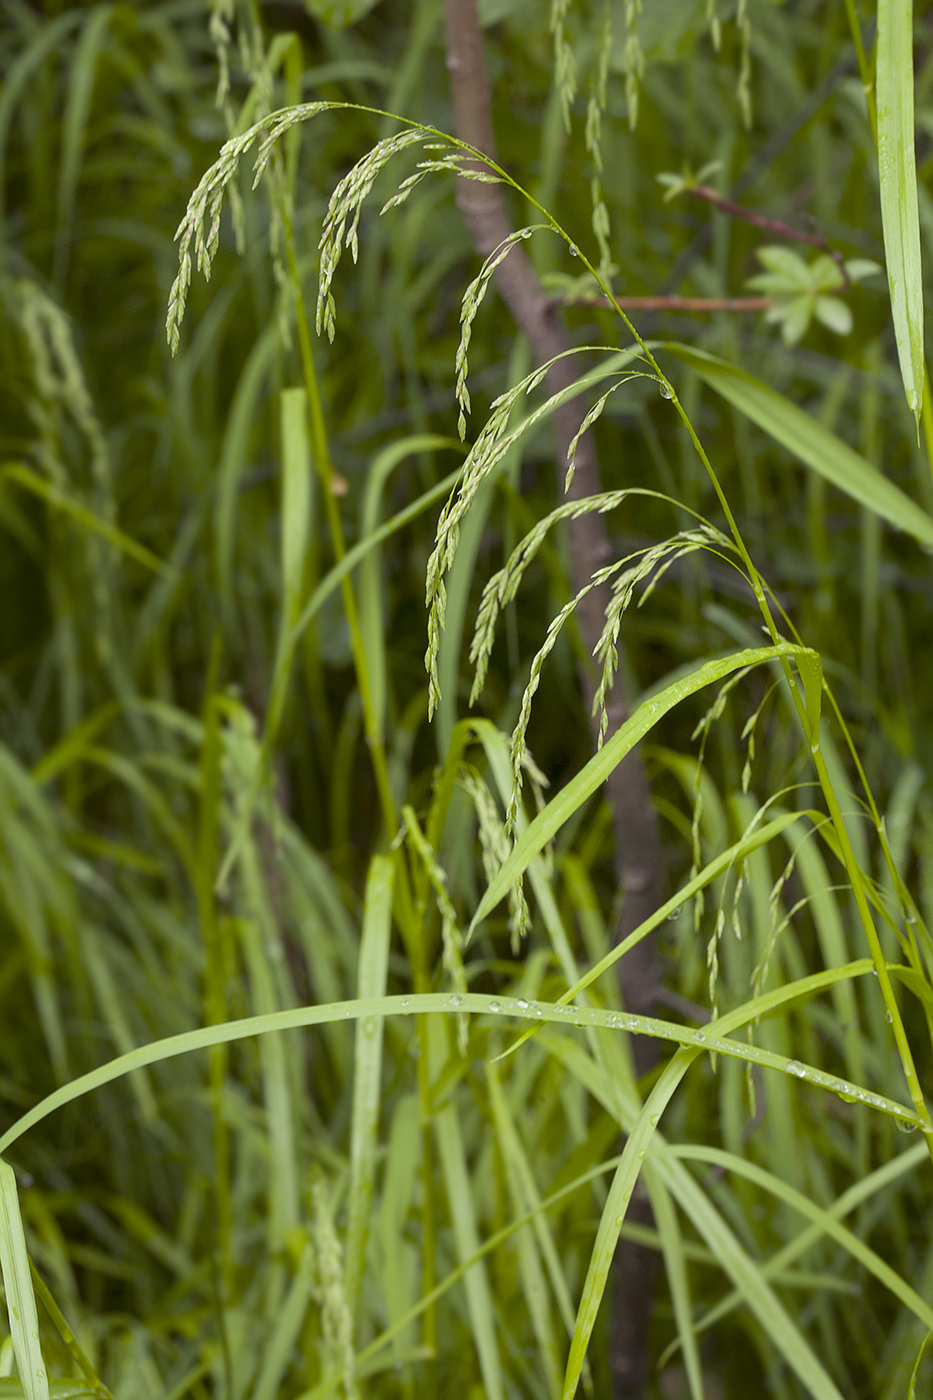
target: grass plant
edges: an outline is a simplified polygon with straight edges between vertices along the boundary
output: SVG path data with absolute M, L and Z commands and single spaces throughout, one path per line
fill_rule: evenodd
M 715 1400 L 764 1389 L 784 1400 L 917 1397 L 929 1388 L 933 1269 L 930 1247 L 933 853 L 929 633 L 933 434 L 923 348 L 926 146 L 933 82 L 928 20 L 901 4 L 776 7 L 498 0 L 483 6 L 500 161 L 452 137 L 439 6 L 182 0 L 38 7 L 13 0 L 0 40 L 1 564 L 7 606 L 0 614 L 0 1262 L 8 1320 L 0 1335 L 0 1396 L 193 1400 L 610 1395 L 612 1263 L 622 1238 L 658 1255 L 645 1396 Z M 755 270 L 764 227 L 805 225 L 808 239 L 857 269 L 792 336 L 726 306 Z M 662 902 L 623 942 L 604 782 L 637 745 L 649 774 L 666 863 Z M 577 379 L 554 395 L 497 298 L 494 278 L 514 241 L 567 312 Z M 552 487 L 553 415 L 582 395 L 605 490 L 569 501 Z M 504 190 L 518 231 L 479 266 L 452 197 L 459 176 Z M 656 1016 L 625 1006 L 625 956 L 649 935 L 660 940 L 666 986 Z M 598 743 L 578 692 L 579 610 L 601 584 L 612 597 L 592 665 Z M 598 513 L 614 548 L 575 589 L 565 530 Z M 660 197 L 711 183 L 719 161 L 720 203 Z M 710 318 L 692 321 L 663 297 L 683 290 Z M 639 1075 L 637 1039 L 656 1042 L 658 1062 Z M 625 691 L 629 718 L 610 723 L 612 688 Z M 741 199 L 759 223 L 722 212 Z

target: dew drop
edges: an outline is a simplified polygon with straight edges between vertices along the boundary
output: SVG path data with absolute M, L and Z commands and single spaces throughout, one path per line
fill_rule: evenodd
M 409 1007 L 410 1003 L 408 998 L 402 998 L 400 1005 L 403 1010 Z
M 455 994 L 449 998 L 449 1005 L 452 1007 L 458 1007 L 462 1005 L 462 996 Z
M 579 251 L 574 244 L 569 244 L 569 250 L 570 256 L 575 258 L 579 256 Z
M 786 1067 L 786 1072 L 801 1078 L 805 1077 L 807 1072 L 805 1066 L 796 1061 L 789 1061 Z
M 638 1021 L 636 1017 L 632 1016 L 625 1022 L 627 1028 L 631 1031 L 637 1030 L 638 1026 Z
M 523 999 L 519 999 L 516 1003 L 518 1010 L 522 1012 L 526 1012 L 529 1008 L 529 1003 Z
M 650 1120 L 653 1127 L 658 1127 L 660 1119 L 660 1115 L 656 1114 L 652 1115 Z
M 488 1010 L 493 1013 L 498 1013 L 501 1009 L 501 1004 L 496 1001 L 491 1001 L 488 1006 Z
M 694 1035 L 694 1039 L 695 1043 L 704 1043 L 706 1038 L 705 1033 L 701 1031 L 697 1031 Z
M 888 1024 L 893 1024 L 893 1015 L 890 1010 L 885 1010 L 885 1018 Z
M 895 1118 L 896 1127 L 903 1133 L 912 1133 L 917 1130 L 918 1125 L 913 1121 Z
M 659 392 L 661 397 L 666 400 L 672 400 L 674 396 L 673 392 L 669 386 L 665 383 L 661 382 L 659 385 Z

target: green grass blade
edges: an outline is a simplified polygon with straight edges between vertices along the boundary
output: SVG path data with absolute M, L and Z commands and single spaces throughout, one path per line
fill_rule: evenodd
M 122 553 L 148 569 L 166 578 L 177 579 L 176 571 L 121 530 L 23 464 L 7 462 L 0 467 L 0 482 L 5 479 L 13 481 L 21 487 L 44 501 L 49 506 L 68 516 L 85 529 L 98 536 Z
M 924 385 L 923 295 L 914 129 L 913 0 L 879 0 L 876 57 L 877 138 L 882 224 L 893 320 L 900 367 L 907 401 L 919 427 Z
M 499 1149 L 505 1168 L 513 1209 L 518 1216 L 534 1212 L 534 1240 L 531 1230 L 520 1231 L 517 1238 L 521 1273 L 534 1329 L 546 1376 L 549 1394 L 559 1395 L 562 1359 L 557 1331 L 551 1318 L 544 1270 L 535 1243 L 539 1244 L 543 1231 L 553 1252 L 553 1243 L 540 1207 L 540 1199 L 526 1155 L 495 1064 L 486 1062 L 486 1081 Z M 558 1273 L 565 1293 L 566 1285 L 558 1263 Z
M 922 1361 L 927 1347 L 933 1333 L 928 1333 L 923 1342 L 918 1353 L 911 1377 L 910 1387 L 908 1400 L 917 1400 L 917 1391 L 916 1389 L 917 1379 Z
M 217 495 L 215 513 L 215 555 L 217 584 L 222 605 L 229 608 L 233 600 L 233 567 L 239 498 L 239 481 L 248 459 L 252 425 L 276 357 L 281 348 L 278 324 L 274 319 L 257 339 L 241 372 L 229 411 L 217 475 Z
M 366 553 L 359 566 L 359 598 L 361 631 L 371 680 L 371 699 L 379 733 L 383 733 L 385 724 L 386 692 L 385 609 L 382 552 L 377 544 Z M 464 448 L 458 439 L 424 433 L 411 435 L 389 445 L 376 454 L 368 470 L 361 514 L 360 539 L 364 542 L 375 535 L 378 529 L 385 486 L 392 473 L 411 456 L 449 449 L 462 456 Z
M 827 1213 L 838 1220 L 849 1214 L 864 1202 L 925 1162 L 929 1158 L 924 1144 L 919 1143 L 887 1162 L 851 1187 L 829 1207 Z M 766 1276 L 776 1278 L 798 1258 L 809 1250 L 820 1239 L 822 1232 L 820 1224 L 811 1224 L 768 1260 L 764 1268 Z M 741 1293 L 735 1290 L 719 1302 L 697 1323 L 697 1331 L 705 1330 L 744 1302 Z
M 80 25 L 86 14 L 85 10 L 74 9 L 60 15 L 40 29 L 36 38 L 7 68 L 0 92 L 0 237 L 5 219 L 5 193 L 8 187 L 5 170 L 8 141 L 17 104 L 23 97 L 28 85 L 49 55 L 59 52 L 70 30 Z
M 533 1024 L 548 1022 L 567 1026 L 568 1008 L 563 1004 L 527 1001 L 481 994 L 424 993 L 405 997 L 393 996 L 298 1007 L 188 1031 L 142 1046 L 91 1071 L 54 1091 L 20 1117 L 0 1138 L 0 1155 L 26 1132 L 61 1107 L 140 1068 L 218 1044 L 231 1043 L 276 1032 L 378 1016 L 440 1013 L 446 1015 L 499 1015 Z M 717 1019 L 716 1035 L 659 1018 L 630 1015 L 588 1007 L 572 1007 L 573 1024 L 611 1030 L 624 1030 L 759 1064 L 871 1107 L 910 1127 L 928 1131 L 928 1121 L 897 1101 L 748 1042 L 729 1039 L 729 1033 L 800 999 L 806 999 L 845 977 L 865 976 L 874 969 L 870 958 L 791 982 Z
M 384 1026 L 383 1017 L 372 1017 L 358 1023 L 356 1031 L 350 1161 L 349 1214 L 345 1260 L 347 1300 L 351 1315 L 355 1317 L 364 1273 L 375 1169 Z M 361 999 L 384 996 L 387 982 L 395 862 L 389 856 L 377 855 L 373 860 L 367 881 L 359 962 L 358 992 Z
M 413 1302 L 414 1247 L 405 1237 L 405 1227 L 412 1204 L 413 1194 L 418 1173 L 418 1156 L 421 1144 L 418 1096 L 412 1093 L 402 1097 L 395 1111 L 389 1138 L 383 1176 L 378 1221 L 378 1234 L 382 1258 L 382 1291 L 396 1360 L 400 1360 L 406 1344 L 411 1344 L 415 1333 L 407 1329 L 405 1320 Z
M 9 1328 L 21 1383 L 26 1400 L 49 1400 L 49 1384 L 39 1340 L 38 1316 L 14 1172 L 7 1162 L 0 1161 L 0 1262 L 7 1305 Z
M 685 345 L 670 342 L 664 348 L 695 371 L 712 388 L 777 442 L 835 486 L 886 521 L 910 534 L 926 546 L 933 546 L 933 518 L 858 453 L 791 401 L 740 369 L 712 355 Z
M 687 1070 L 696 1058 L 696 1050 L 685 1047 L 676 1053 L 663 1070 L 630 1131 L 603 1209 L 581 1296 L 565 1374 L 562 1400 L 572 1400 L 577 1388 L 627 1209 L 634 1187 L 661 1116 Z
M 274 1400 L 280 1395 L 286 1373 L 290 1366 L 314 1289 L 314 1250 L 309 1240 L 304 1247 L 293 1280 L 279 1312 L 270 1338 L 264 1350 L 261 1369 L 251 1400 Z
M 113 9 L 112 5 L 101 5 L 90 11 L 73 55 L 64 117 L 62 123 L 62 152 L 59 173 L 58 198 L 58 224 L 55 253 L 55 280 L 61 287 L 67 272 L 74 219 L 75 199 L 97 67 L 101 51 L 107 39 Z
M 284 593 L 284 616 L 287 628 L 291 628 L 299 614 L 303 598 L 305 569 L 311 525 L 313 478 L 308 427 L 306 392 L 302 387 L 282 390 L 280 411 L 282 446 L 282 468 L 281 565 Z
M 841 1393 L 820 1362 L 764 1277 L 762 1270 L 744 1251 L 732 1231 L 709 1200 L 701 1187 L 687 1171 L 677 1177 L 675 1190 L 680 1205 L 715 1254 L 719 1263 L 735 1284 L 766 1335 L 815 1400 L 843 1400 Z M 687 1052 L 681 1051 L 674 1060 Z
M 704 1390 L 699 1352 L 693 1320 L 693 1314 L 683 1238 L 676 1212 L 668 1189 L 649 1163 L 645 1163 L 644 1180 L 650 1196 L 652 1211 L 663 1251 L 666 1275 L 686 1371 L 691 1400 L 704 1400 Z
M 821 1233 L 833 1239 L 880 1281 L 900 1302 L 917 1316 L 928 1329 L 933 1329 L 933 1308 L 873 1250 L 826 1210 L 767 1170 L 734 1154 L 712 1147 L 686 1145 L 670 1148 L 671 1153 L 684 1158 L 709 1163 L 740 1175 L 786 1202 L 802 1215 L 819 1226 Z
M 436 1115 L 435 1128 L 458 1256 L 462 1263 L 478 1253 L 479 1237 L 470 1179 L 456 1107 L 452 1102 Z M 495 1324 L 495 1310 L 485 1264 L 481 1261 L 471 1265 L 463 1276 L 473 1335 L 488 1400 L 504 1400 L 504 1387 Z

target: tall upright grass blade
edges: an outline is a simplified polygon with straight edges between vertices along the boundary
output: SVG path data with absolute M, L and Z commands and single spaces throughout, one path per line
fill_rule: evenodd
M 314 1251 L 311 1243 L 308 1239 L 304 1244 L 291 1284 L 276 1318 L 271 1337 L 264 1351 L 261 1368 L 252 1396 L 252 1400 L 275 1400 L 280 1394 L 286 1373 L 289 1368 L 312 1297 L 314 1285 Z
M 435 1117 L 435 1128 L 458 1256 L 461 1264 L 478 1253 L 479 1241 L 472 1187 L 456 1106 L 449 1102 Z M 464 1281 L 475 1344 L 488 1400 L 504 1400 L 505 1392 L 496 1331 L 495 1310 L 485 1264 L 481 1260 L 467 1268 Z
M 283 616 L 289 632 L 298 618 L 303 600 L 305 570 L 312 522 L 312 495 L 314 483 L 308 428 L 307 396 L 304 388 L 290 388 L 282 391 L 280 412 L 282 447 L 281 534 L 281 563 L 284 598 Z
M 914 128 L 913 0 L 879 0 L 876 56 L 877 141 L 882 225 L 893 319 L 900 367 L 907 401 L 919 428 L 924 392 L 923 294 Z
M 69 517 L 84 529 L 104 540 L 114 548 L 148 569 L 168 579 L 177 580 L 176 571 L 146 548 L 110 522 L 24 464 L 12 462 L 0 463 L 0 484 L 6 478 L 46 502 L 49 506 Z
M 384 1025 L 383 1017 L 372 1017 L 358 1023 L 356 1033 L 350 1161 L 349 1214 L 345 1260 L 347 1298 L 351 1316 L 355 1316 L 364 1273 L 375 1171 Z M 385 996 L 387 981 L 395 862 L 388 856 L 378 855 L 373 858 L 367 881 L 362 937 L 360 946 L 358 991 L 361 999 Z
M 7 1162 L 0 1160 L 0 1265 L 6 1298 L 9 1330 L 25 1400 L 49 1400 L 49 1383 L 40 1345 L 38 1317 L 14 1170 Z
M 72 57 L 67 99 L 62 127 L 62 149 L 58 187 L 58 222 L 55 251 L 55 280 L 61 287 L 67 274 L 74 219 L 75 204 L 83 149 L 86 139 L 91 102 L 98 63 L 105 44 L 114 6 L 106 4 L 98 6 L 90 11 Z

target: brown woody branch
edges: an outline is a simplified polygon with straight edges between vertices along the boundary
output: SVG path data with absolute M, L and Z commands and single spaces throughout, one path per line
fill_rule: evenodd
M 632 750 L 605 784 L 613 822 L 616 879 L 624 894 L 617 934 L 619 941 L 653 913 L 659 901 L 661 865 L 656 816 L 641 755 Z M 483 38 L 474 0 L 445 0 L 446 44 L 457 136 L 494 161 L 496 156 Z M 610 1354 L 617 1400 L 636 1400 L 643 1392 L 655 1259 L 650 1250 L 622 1241 L 616 1259 L 616 1299 Z M 573 347 L 569 336 L 523 249 L 516 245 L 495 271 L 497 286 L 517 326 L 525 335 L 540 366 Z M 499 185 L 462 179 L 458 183 L 457 201 L 478 253 L 486 259 L 512 232 Z M 568 524 L 573 589 L 578 593 L 614 555 L 602 516 L 590 514 Z M 625 1005 L 634 1012 L 650 1015 L 656 1004 L 660 983 L 659 957 L 653 936 L 634 946 L 619 967 Z M 554 413 L 558 481 L 564 482 L 570 445 L 580 429 L 586 409 L 582 395 L 563 403 Z M 579 442 L 575 456 L 576 469 L 568 494 L 573 500 L 600 494 L 601 486 L 593 436 L 588 431 Z M 606 585 L 587 594 L 576 611 L 584 646 L 592 653 L 601 634 L 610 594 Z M 546 383 L 551 395 L 571 385 L 576 379 L 570 356 L 550 365 Z M 610 726 L 617 730 L 628 716 L 620 682 L 610 696 Z M 654 1043 L 644 1036 L 635 1041 L 636 1066 L 641 1073 L 654 1061 Z M 635 1194 L 629 1208 L 630 1218 L 647 1224 L 652 1218 L 646 1196 Z M 580 676 L 585 699 L 591 705 L 596 685 L 592 666 Z

